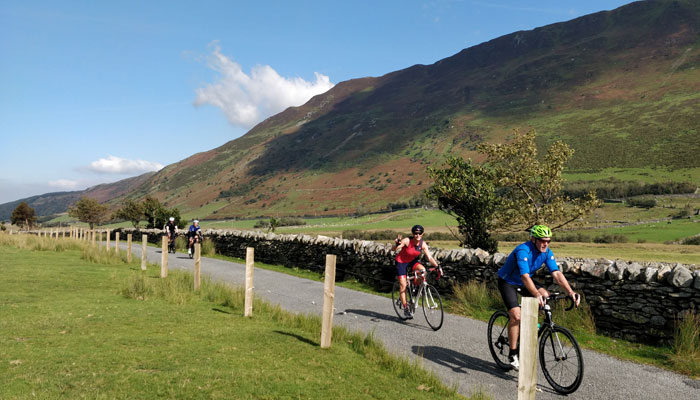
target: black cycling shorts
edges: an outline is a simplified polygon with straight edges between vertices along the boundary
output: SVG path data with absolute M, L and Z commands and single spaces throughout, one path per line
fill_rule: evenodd
M 498 282 L 498 288 L 503 300 L 506 307 L 509 310 L 516 307 L 520 307 L 518 296 L 517 288 L 521 288 L 521 296 L 528 297 L 533 297 L 530 292 L 526 289 L 524 285 L 520 286 L 510 284 L 503 279 L 499 277 Z M 533 280 L 533 282 L 538 290 L 544 286 Z

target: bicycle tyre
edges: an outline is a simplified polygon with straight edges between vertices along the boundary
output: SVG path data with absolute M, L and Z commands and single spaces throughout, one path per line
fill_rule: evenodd
M 505 311 L 499 310 L 492 315 L 489 321 L 487 331 L 487 338 L 490 352 L 494 360 L 499 368 L 505 371 L 510 371 L 514 367 L 510 365 L 509 356 L 510 345 L 509 347 L 508 332 L 509 314 Z
M 397 315 L 402 321 L 407 319 L 404 315 L 404 309 L 400 299 L 400 283 L 397 281 L 395 281 L 393 286 L 392 293 L 392 301 L 393 307 Z M 410 296 L 407 289 L 407 301 Z
M 558 326 L 554 326 L 554 328 L 547 328 L 542 334 L 539 340 L 539 352 L 540 364 L 545 377 L 554 390 L 562 394 L 570 394 L 577 390 L 581 383 L 583 378 L 584 368 L 583 360 L 580 348 L 572 333 L 565 328 Z
M 422 292 L 419 300 L 422 306 L 425 318 L 429 326 L 435 331 L 440 329 L 444 320 L 444 314 L 443 307 L 440 295 L 436 288 L 431 285 L 427 285 Z

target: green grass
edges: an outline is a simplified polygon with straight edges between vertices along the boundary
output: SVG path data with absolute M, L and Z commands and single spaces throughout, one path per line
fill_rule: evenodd
M 319 349 L 320 317 L 295 316 L 256 300 L 253 318 L 243 318 L 243 291 L 203 280 L 199 294 L 191 291 L 192 275 L 172 271 L 167 279 L 157 279 L 157 267 L 143 274 L 137 264 L 103 264 L 81 259 L 82 250 L 52 248 L 42 244 L 43 252 L 8 245 L 8 235 L 0 235 L 0 283 L 9 290 L 0 292 L 3 316 L 0 320 L 0 374 L 3 378 L 0 395 L 4 399 L 27 398 L 256 398 L 267 399 L 290 398 L 395 398 L 397 386 L 408 398 L 459 398 L 452 389 L 442 386 L 436 378 L 410 362 L 392 357 L 370 336 L 357 335 L 336 326 L 333 332 L 333 346 L 329 349 Z M 473 398 L 484 398 L 479 390 Z

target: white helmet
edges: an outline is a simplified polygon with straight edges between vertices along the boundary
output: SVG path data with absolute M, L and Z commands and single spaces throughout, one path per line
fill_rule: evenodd
M 198 224 L 199 222 L 199 221 L 195 219 L 193 222 L 193 223 Z
M 174 217 L 170 217 L 169 220 L 169 221 L 173 222 L 175 220 Z

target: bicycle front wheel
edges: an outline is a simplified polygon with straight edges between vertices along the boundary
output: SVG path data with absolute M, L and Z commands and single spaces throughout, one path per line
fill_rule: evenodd
M 500 369 L 507 371 L 512 369 L 509 358 L 509 341 L 508 336 L 509 314 L 505 311 L 499 310 L 492 315 L 489 321 L 487 329 L 488 341 L 489 349 L 494 360 Z
M 572 333 L 563 327 L 555 326 L 554 328 L 545 330 L 541 336 L 539 342 L 539 355 L 541 367 L 545 377 L 554 390 L 562 394 L 570 394 L 577 390 L 582 381 L 584 369 L 583 359 L 580 348 Z
M 392 293 L 392 301 L 393 307 L 398 317 L 402 320 L 406 320 L 407 318 L 404 313 L 404 309 L 402 303 L 400 299 L 400 283 L 397 281 L 395 281 L 393 286 Z M 407 300 L 409 294 L 407 289 Z
M 436 331 L 440 329 L 443 323 L 444 312 L 443 311 L 443 307 L 440 295 L 435 287 L 431 285 L 425 286 L 420 300 L 423 310 L 423 312 L 427 322 L 432 329 Z

